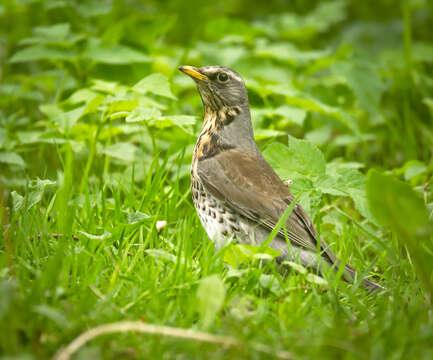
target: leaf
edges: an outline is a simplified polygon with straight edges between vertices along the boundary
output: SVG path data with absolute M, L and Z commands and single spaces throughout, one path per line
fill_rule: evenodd
M 176 99 L 176 98 L 170 89 L 170 84 L 167 78 L 163 74 L 155 73 L 157 74 L 152 74 L 144 78 L 134 85 L 132 89 L 136 92 L 140 94 L 152 93 L 158 95 L 172 99 Z
M 153 258 L 160 260 L 164 260 L 162 261 L 167 262 L 175 263 L 176 261 L 176 256 L 165 251 L 160 249 L 148 249 L 144 251 L 146 252 L 146 254 Z
M 34 28 L 34 32 L 37 36 L 51 40 L 60 42 L 65 40 L 69 34 L 70 32 L 70 24 L 68 23 L 60 23 L 50 26 L 42 26 L 36 27 Z
M 373 214 L 381 225 L 390 227 L 397 232 L 411 236 L 416 235 L 426 235 L 429 226 L 428 215 L 423 200 L 412 190 L 408 184 L 400 181 L 389 175 L 382 174 L 375 170 L 371 170 L 368 174 L 367 179 L 367 194 L 370 207 Z
M 384 89 L 384 85 L 380 75 L 373 66 L 369 64 L 352 61 L 350 62 L 337 62 L 333 64 L 332 69 L 336 74 L 344 76 L 346 78 L 347 84 L 354 92 L 361 106 L 362 107 L 371 114 L 374 114 L 378 109 L 382 93 Z
M 27 210 L 31 209 L 34 205 L 38 204 L 41 200 L 46 188 L 56 184 L 56 183 L 57 182 L 46 179 L 45 180 L 37 178 L 36 180 L 32 180 L 29 184 L 28 188 L 29 190 L 27 194 L 26 195 L 26 208 Z
M 59 310 L 44 304 L 39 305 L 33 307 L 34 311 L 35 312 L 51 320 L 56 323 L 59 327 L 64 328 L 69 326 L 67 319 L 63 313 Z
M 224 251 L 224 261 L 233 267 L 236 267 L 243 263 L 253 260 L 258 260 L 262 259 L 271 260 L 281 255 L 280 252 L 270 247 L 264 247 L 262 250 L 259 246 L 247 244 L 232 244 Z
M 133 63 L 145 63 L 153 61 L 149 56 L 139 51 L 133 49 L 129 47 L 122 45 L 102 45 L 90 44 L 85 55 L 91 60 L 97 63 L 100 63 L 116 65 L 127 65 Z
M 116 93 L 121 89 L 121 87 L 117 82 L 101 80 L 102 79 L 93 79 L 92 81 L 93 85 L 91 87 L 92 90 L 100 91 L 105 93 L 114 95 Z
M 259 278 L 259 283 L 260 287 L 268 290 L 276 296 L 279 297 L 283 295 L 284 291 L 278 279 L 275 275 L 263 274 L 261 274 Z
M 256 140 L 260 140 L 265 139 L 274 138 L 274 137 L 286 135 L 286 132 L 282 131 L 269 129 L 264 129 L 260 128 L 255 130 L 254 131 L 254 136 Z
M 41 104 L 39 107 L 40 111 L 45 114 L 48 118 L 50 120 L 55 124 L 63 131 L 69 131 L 84 114 L 85 116 L 85 111 L 87 107 L 86 105 L 81 106 L 69 111 L 64 111 L 56 104 Z
M 127 220 L 128 224 L 136 224 L 141 223 L 145 220 L 151 219 L 152 218 L 148 215 L 139 211 L 135 211 L 135 212 L 127 214 Z
M 196 296 L 198 301 L 198 309 L 202 326 L 205 329 L 210 327 L 224 303 L 226 292 L 226 290 L 223 282 L 218 275 L 215 274 L 202 279 L 199 286 L 197 290 Z
M 0 152 L 0 163 L 5 163 L 13 165 L 17 165 L 22 167 L 26 167 L 26 165 L 22 157 L 18 154 L 14 152 Z
M 419 276 L 423 282 L 426 289 L 433 295 L 433 284 L 430 280 L 433 273 L 433 246 L 431 236 L 431 225 L 428 212 L 422 198 L 415 193 L 408 184 L 400 181 L 390 175 L 382 174 L 375 170 L 370 170 L 367 176 L 367 195 L 370 208 L 372 213 L 379 223 L 392 229 L 407 246 L 412 258 Z
M 52 48 L 41 45 L 34 45 L 36 46 L 31 46 L 24 49 L 20 50 L 13 55 L 8 61 L 12 63 L 33 61 L 44 60 L 73 60 L 76 58 L 76 54 L 72 50 L 60 49 Z
M 0 281 L 0 321 L 3 321 L 3 317 L 7 314 L 9 307 L 11 303 L 14 298 L 15 292 L 15 283 L 12 281 L 4 279 L 5 280 Z
M 87 238 L 91 240 L 104 240 L 110 238 L 112 234 L 109 232 L 105 230 L 104 230 L 103 234 L 99 235 L 96 235 L 92 234 L 82 231 L 78 231 L 78 233 L 83 235 Z
M 117 100 L 110 102 L 106 110 L 107 114 L 112 114 L 118 112 L 128 112 L 128 113 L 134 110 L 138 105 L 138 100 L 136 99 L 129 100 L 119 99 L 121 100 Z
M 411 54 L 413 58 L 421 62 L 426 62 L 430 63 L 433 62 L 433 46 L 431 43 L 423 42 L 416 42 L 412 44 L 412 54 Z
M 126 117 L 125 121 L 128 122 L 133 122 L 148 121 L 158 119 L 161 117 L 161 113 L 158 109 L 154 108 L 139 106 L 138 106 Z
M 6 142 L 7 138 L 7 133 L 5 129 L 4 128 L 0 128 L 0 149 L 3 148 Z
M 291 268 L 297 272 L 301 274 L 307 274 L 307 269 L 303 266 L 302 265 L 292 261 L 288 261 L 286 260 L 282 262 L 283 265 L 287 265 Z
M 287 42 L 282 42 L 278 43 L 274 42 L 269 42 L 263 39 L 259 39 L 256 43 L 256 47 L 254 51 L 255 55 L 260 57 L 271 58 L 285 62 L 295 64 L 303 64 L 309 61 L 317 60 L 318 59 L 329 56 L 332 53 L 328 50 L 319 50 L 303 51 L 299 50 L 296 46 L 291 43 Z
M 310 273 L 306 275 L 306 280 L 311 283 L 319 286 L 323 288 L 327 288 L 328 286 L 328 282 L 323 278 L 314 274 Z
M 135 155 L 137 151 L 137 147 L 130 143 L 120 142 L 106 147 L 100 151 L 102 153 L 116 159 L 117 159 L 129 162 L 133 162 L 135 159 Z
M 12 200 L 13 208 L 15 212 L 18 212 L 22 210 L 24 206 L 24 197 L 19 194 L 15 191 L 12 191 L 11 196 L 12 196 Z
M 289 137 L 289 145 L 285 146 L 278 143 L 274 143 L 268 146 L 263 153 L 266 159 L 282 178 L 291 179 L 297 175 L 301 175 L 309 177 L 323 175 L 326 170 L 326 163 L 323 155 L 317 147 L 311 143 L 305 140 L 300 140 L 293 137 Z
M 275 116 L 280 117 L 286 120 L 285 123 L 289 124 L 294 123 L 302 127 L 304 121 L 306 117 L 307 111 L 303 109 L 287 105 L 283 105 L 277 108 L 261 109 L 254 109 L 252 112 L 252 117 L 256 120 L 260 117 L 266 116 L 271 117 Z

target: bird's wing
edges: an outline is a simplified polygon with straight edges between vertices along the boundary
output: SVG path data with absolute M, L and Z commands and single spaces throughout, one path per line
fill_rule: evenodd
M 294 199 L 288 188 L 261 155 L 253 157 L 236 149 L 232 149 L 220 153 L 210 158 L 199 161 L 196 168 L 197 174 L 205 187 L 211 194 L 231 207 L 245 217 L 271 230 L 273 229 L 288 206 Z M 317 232 L 308 216 L 300 205 L 296 204 L 286 223 L 287 235 L 292 244 L 307 249 L 317 251 Z M 327 255 L 332 264 L 335 260 L 335 256 L 322 240 L 321 248 Z M 280 229 L 280 235 L 284 237 L 284 230 Z

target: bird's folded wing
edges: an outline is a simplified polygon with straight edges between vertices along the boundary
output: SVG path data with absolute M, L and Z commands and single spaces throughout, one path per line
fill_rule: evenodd
M 294 198 L 287 187 L 260 154 L 254 157 L 234 149 L 219 153 L 213 157 L 198 162 L 197 169 L 197 174 L 205 187 L 211 194 L 231 207 L 242 215 L 258 224 L 272 230 L 291 202 Z M 311 221 L 301 206 L 296 204 L 286 223 L 287 235 L 292 244 L 306 249 L 317 250 L 316 231 Z M 322 241 L 321 246 L 333 263 L 335 257 Z M 280 229 L 280 233 L 284 238 L 284 230 Z

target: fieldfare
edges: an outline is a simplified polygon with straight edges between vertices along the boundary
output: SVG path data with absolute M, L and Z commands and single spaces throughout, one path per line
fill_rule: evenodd
M 237 72 L 222 66 L 207 66 L 198 68 L 190 66 L 182 66 L 178 69 L 188 75 L 195 81 L 204 106 L 204 122 L 194 149 L 191 171 L 191 190 L 194 204 L 202 224 L 208 235 L 215 243 L 217 249 L 222 247 L 229 239 L 236 239 L 241 242 L 259 244 L 264 242 L 294 198 L 287 184 L 282 181 L 264 158 L 255 143 L 252 126 L 247 92 L 244 81 Z M 322 239 L 319 250 L 317 230 L 300 204 L 295 204 L 284 226 L 269 245 L 281 253 L 279 258 L 298 259 L 305 266 L 320 271 L 324 263 L 338 270 L 340 261 Z M 346 281 L 353 282 L 358 273 L 346 264 L 342 275 Z M 364 278 L 363 285 L 369 290 L 384 289 L 379 285 Z M 287 246 L 286 235 L 290 241 L 291 246 Z M 316 255 L 320 249 L 320 258 Z

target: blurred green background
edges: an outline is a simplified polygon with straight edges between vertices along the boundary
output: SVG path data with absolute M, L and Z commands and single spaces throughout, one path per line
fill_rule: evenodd
M 433 193 L 433 2 L 425 0 L 327 1 L 243 1 L 33 0 L 3 0 L 0 4 L 0 200 L 1 213 L 0 296 L 0 356 L 8 355 L 23 359 L 46 358 L 88 327 L 126 318 L 214 332 L 293 351 L 297 358 L 432 358 L 433 329 L 431 311 L 433 255 L 432 235 Z M 246 79 L 256 139 L 266 157 L 282 178 L 295 180 L 291 188 L 333 250 L 367 275 L 372 274 L 393 293 L 392 299 L 377 298 L 328 278 L 328 291 L 301 271 L 283 277 L 269 264 L 258 264 L 254 251 L 233 246 L 223 255 L 215 254 L 195 215 L 189 195 L 189 166 L 195 141 L 201 125 L 201 103 L 193 82 L 176 69 L 182 65 L 222 65 L 233 68 Z M 85 348 L 79 358 L 172 358 L 181 354 L 186 358 L 261 358 L 260 353 L 234 351 L 192 343 L 155 338 L 144 342 L 136 334 Z M 219 305 L 202 302 L 203 286 L 226 289 L 215 294 Z M 157 220 L 168 220 L 168 226 L 159 233 L 154 229 Z

